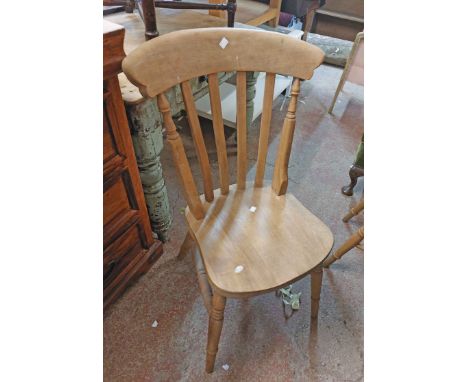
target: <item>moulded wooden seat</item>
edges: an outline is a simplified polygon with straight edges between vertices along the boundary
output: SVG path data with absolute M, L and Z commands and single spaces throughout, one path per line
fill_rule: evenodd
M 231 185 L 229 194 L 223 196 L 219 189 L 215 190 L 213 202 L 203 202 L 205 213 L 204 219 L 198 220 L 186 208 L 186 218 L 193 237 L 199 246 L 208 277 L 214 289 L 227 296 L 243 297 L 240 295 L 264 292 L 277 289 L 307 274 L 327 256 L 333 244 L 333 235 L 327 226 L 299 202 L 292 194 L 276 195 L 269 186 L 254 189 L 253 184 L 247 184 L 246 189 L 237 189 L 237 185 Z

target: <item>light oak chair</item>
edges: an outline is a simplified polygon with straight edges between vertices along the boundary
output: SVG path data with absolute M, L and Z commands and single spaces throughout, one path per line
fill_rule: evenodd
M 148 40 L 159 36 L 159 32 L 157 28 L 156 13 L 155 8 L 163 8 L 185 10 L 208 10 L 210 15 L 221 17 L 225 17 L 225 10 L 227 13 L 227 26 L 233 28 L 236 9 L 236 0 L 195 0 L 191 1 L 171 0 L 164 0 L 160 1 L 156 0 L 103 0 L 103 5 L 112 8 L 118 8 L 117 6 L 124 7 L 127 13 L 133 13 L 134 9 L 137 9 L 145 25 L 145 38 Z M 104 9 L 104 15 L 118 11 L 118 9 Z
M 226 298 L 247 298 L 276 290 L 306 276 L 311 274 L 311 318 L 317 318 L 322 280 L 322 262 L 332 248 L 333 236 L 329 228 L 317 217 L 308 210 L 292 195 L 286 193 L 288 182 L 288 165 L 295 126 L 295 115 L 301 80 L 310 79 L 315 68 L 321 64 L 324 54 L 319 48 L 277 33 L 252 30 L 224 28 L 204 28 L 174 32 L 146 42 L 129 54 L 123 61 L 123 70 L 130 81 L 136 85 L 145 97 L 156 97 L 167 132 L 167 136 L 187 204 L 185 215 L 190 233 L 196 244 L 196 263 L 205 304 L 209 312 L 209 320 L 206 371 L 213 372 L 223 321 Z M 247 183 L 246 72 L 267 72 L 266 78 L 255 181 Z M 218 72 L 237 72 L 237 184 L 230 185 L 218 79 Z M 275 73 L 294 76 L 289 107 L 283 126 L 271 187 L 264 184 L 264 177 L 272 109 Z M 213 182 L 206 148 L 189 83 L 189 79 L 208 74 L 210 98 L 219 168 L 220 189 L 213 190 Z M 180 85 L 202 175 L 204 195 L 200 198 L 181 140 L 171 116 L 169 104 L 164 92 L 174 86 Z
M 364 227 L 362 227 L 347 239 L 345 243 L 341 246 L 331 255 L 323 262 L 323 267 L 327 268 L 336 261 L 338 260 L 355 247 L 364 239 Z M 343 222 L 347 223 L 350 219 L 360 213 L 364 208 L 364 199 L 362 199 L 355 207 L 351 208 L 347 215 L 343 218 Z

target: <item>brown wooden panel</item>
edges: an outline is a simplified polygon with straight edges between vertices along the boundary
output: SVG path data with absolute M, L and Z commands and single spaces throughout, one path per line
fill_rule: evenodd
M 153 263 L 162 255 L 163 251 L 162 243 L 156 240 L 148 250 L 140 251 L 137 256 L 135 256 L 129 264 L 118 276 L 114 278 L 104 291 L 104 310 L 121 295 L 127 287 L 128 287 L 140 276 L 148 271 Z M 107 273 L 110 277 L 110 271 L 107 267 Z
M 116 284 L 118 277 L 139 253 L 144 250 L 143 244 L 141 238 L 140 228 L 138 224 L 134 224 L 121 236 L 110 245 L 104 252 L 103 271 L 104 275 L 104 288 L 112 287 L 112 284 Z
M 364 28 L 364 24 L 352 21 L 328 16 L 328 15 L 319 14 L 315 16 L 317 21 L 314 33 L 318 34 L 332 37 L 350 41 L 354 41 L 356 37 L 357 33 L 361 32 Z
M 111 96 L 107 91 L 103 95 L 104 100 L 103 107 L 104 129 L 104 162 L 108 161 L 117 155 L 122 157 L 123 160 L 126 156 L 126 150 L 124 141 L 122 135 L 121 128 L 128 129 L 128 125 L 120 126 L 119 120 L 117 115 L 117 111 Z M 106 160 L 106 155 L 108 159 Z
M 103 222 L 105 226 L 113 219 L 119 215 L 129 211 L 131 207 L 126 186 L 123 177 L 119 177 L 116 182 L 113 183 L 104 194 L 103 198 L 104 204 Z
M 123 45 L 125 30 L 121 25 L 114 24 L 107 21 L 103 20 L 104 37 L 103 42 L 103 77 L 106 78 L 116 74 L 121 71 L 121 63 L 125 55 Z
M 118 25 L 104 25 L 104 70 L 103 93 L 103 221 L 103 240 L 104 254 L 103 258 L 104 272 L 104 309 L 119 297 L 128 286 L 140 275 L 146 272 L 152 264 L 162 254 L 162 246 L 160 242 L 154 240 L 146 207 L 126 114 L 120 91 L 117 74 L 120 70 L 120 62 L 123 57 L 123 28 Z
M 346 15 L 354 16 L 360 18 L 364 18 L 364 0 L 327 0 L 323 7 L 321 9 L 345 14 Z
M 103 159 L 104 163 L 108 162 L 118 155 L 118 151 L 116 143 L 112 131 L 108 113 L 104 103 L 103 124 Z

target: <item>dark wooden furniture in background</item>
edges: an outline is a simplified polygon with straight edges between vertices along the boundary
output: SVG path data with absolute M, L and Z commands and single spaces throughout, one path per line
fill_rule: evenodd
M 104 15 L 115 13 L 119 12 L 124 11 L 128 13 L 133 13 L 133 11 L 135 7 L 135 0 L 103 0 L 104 10 Z
M 211 15 L 221 16 L 223 11 L 227 11 L 227 26 L 233 28 L 236 9 L 237 7 L 236 0 L 227 0 L 227 3 L 219 3 L 213 0 L 207 0 L 206 4 L 202 3 L 181 1 L 177 0 L 173 1 L 169 0 L 162 1 L 148 0 L 104 0 L 105 3 L 113 2 L 115 1 L 120 2 L 125 1 L 128 6 L 127 11 L 133 6 L 137 8 L 145 24 L 145 36 L 147 40 L 159 36 L 156 18 L 155 7 L 159 8 L 180 9 L 209 10 Z
M 104 20 L 103 43 L 103 151 L 103 212 L 104 236 L 103 240 L 104 252 L 103 260 L 104 308 L 108 307 L 125 289 L 134 280 L 149 269 L 152 263 L 158 259 L 163 250 L 161 242 L 153 238 L 141 183 L 117 76 L 121 69 L 121 63 L 125 55 L 123 48 L 124 34 L 124 27 Z
M 350 41 L 354 41 L 356 34 L 364 30 L 364 0 L 327 0 L 325 5 L 316 10 L 313 24 L 312 25 L 312 32 L 318 34 L 337 38 Z
M 364 134 L 358 147 L 357 152 L 354 163 L 351 166 L 349 170 L 350 184 L 342 187 L 342 193 L 348 196 L 352 196 L 354 191 L 353 190 L 357 183 L 358 178 L 364 176 Z

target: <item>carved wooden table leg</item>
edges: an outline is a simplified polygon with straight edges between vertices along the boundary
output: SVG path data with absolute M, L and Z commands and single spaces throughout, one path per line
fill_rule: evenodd
M 127 105 L 127 114 L 129 118 L 131 133 L 146 202 L 153 232 L 157 234 L 158 238 L 164 242 L 168 240 L 167 232 L 172 223 L 172 213 L 170 207 L 166 188 L 161 166 L 160 157 L 160 153 L 163 147 L 162 124 L 160 119 L 160 115 L 153 101 L 149 100 L 135 105 Z
M 226 301 L 225 297 L 215 294 L 213 296 L 209 320 L 208 339 L 206 359 L 206 372 L 210 373 L 213 371 L 220 337 L 222 329 L 224 317 L 224 310 Z
M 318 316 L 319 307 L 322 282 L 323 271 L 322 266 L 319 266 L 311 271 L 311 319 L 316 319 Z
M 323 267 L 327 268 L 333 263 L 341 258 L 345 254 L 358 245 L 364 238 L 364 227 L 362 227 L 350 237 L 348 239 L 342 246 L 337 249 L 335 253 L 334 253 L 325 260 L 323 264 Z
M 357 183 L 357 179 L 362 176 L 364 175 L 364 169 L 361 168 L 354 165 L 350 166 L 349 175 L 351 181 L 349 185 L 345 186 L 342 188 L 342 192 L 344 195 L 351 196 L 353 195 L 353 190 L 355 186 Z

